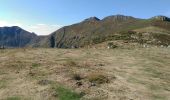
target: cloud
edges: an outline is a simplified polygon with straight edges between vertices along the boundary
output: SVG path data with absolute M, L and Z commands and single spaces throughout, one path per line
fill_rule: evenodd
M 17 23 L 12 23 L 7 21 L 1 20 L 0 21 L 0 27 L 9 26 L 18 26 L 30 32 L 33 32 L 39 35 L 47 35 L 57 30 L 62 27 L 62 25 L 58 25 L 56 24 L 54 25 L 52 24 L 53 25 L 40 23 L 38 24 L 28 25 L 21 23 L 15 22 Z
M 9 26 L 17 26 L 22 27 L 22 24 L 20 23 L 10 23 L 6 21 L 2 20 L 0 20 L 0 27 Z
M 51 33 L 55 31 L 60 28 L 61 28 L 61 25 L 56 25 L 42 24 L 37 24 L 35 25 L 26 26 L 28 27 L 26 29 L 29 31 L 34 32 L 39 35 L 46 35 Z

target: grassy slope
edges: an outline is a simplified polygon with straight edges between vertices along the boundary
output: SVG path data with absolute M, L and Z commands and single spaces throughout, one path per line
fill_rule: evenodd
M 170 97 L 170 62 L 169 64 L 170 56 L 170 49 L 166 48 L 137 48 L 133 49 L 116 49 L 112 50 L 104 49 L 79 49 L 75 50 L 53 49 L 22 49 L 0 50 L 0 99 L 15 100 L 36 100 L 49 99 L 53 100 L 57 99 L 64 100 L 69 100 L 68 98 L 73 98 L 79 99 L 79 97 L 83 96 L 82 98 L 94 100 L 119 100 L 121 99 L 126 100 L 133 99 L 156 100 L 168 100 Z M 98 82 L 103 84 L 96 84 L 96 86 L 91 86 L 90 79 L 97 80 L 101 80 Z M 82 77 L 79 81 L 74 75 Z M 78 86 L 76 82 L 81 82 L 83 85 Z M 105 76 L 110 81 L 106 82 Z M 63 95 L 69 96 L 66 99 Z M 103 80 L 100 76 L 102 76 Z M 85 94 L 84 96 L 81 94 Z
M 156 33 L 164 33 L 165 35 L 165 33 L 169 34 L 170 32 L 169 30 L 168 32 L 168 30 L 157 27 L 153 26 L 148 26 L 150 27 L 146 27 L 134 30 L 135 31 L 139 32 L 143 32 Z

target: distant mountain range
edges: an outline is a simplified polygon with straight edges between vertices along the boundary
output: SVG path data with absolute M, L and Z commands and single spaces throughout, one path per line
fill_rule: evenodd
M 1 27 L 0 30 L 0 45 L 4 45 L 7 47 L 23 47 L 27 46 L 36 47 L 41 47 L 62 48 L 77 48 L 100 43 L 107 41 L 121 40 L 143 44 L 158 45 L 162 45 L 166 46 L 170 45 L 170 18 L 169 18 L 165 16 L 156 16 L 149 19 L 145 19 L 135 18 L 130 16 L 118 15 L 112 15 L 114 16 L 109 16 L 101 20 L 97 17 L 93 17 L 86 19 L 83 21 L 79 23 L 68 26 L 66 26 L 58 30 L 47 36 L 37 36 L 36 34 L 28 32 L 16 26 L 12 27 Z

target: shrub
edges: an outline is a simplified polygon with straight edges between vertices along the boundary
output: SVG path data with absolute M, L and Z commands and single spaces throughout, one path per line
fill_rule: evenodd
M 82 79 L 83 79 L 80 74 L 76 74 L 78 73 L 74 74 L 73 75 L 73 79 L 78 81 Z

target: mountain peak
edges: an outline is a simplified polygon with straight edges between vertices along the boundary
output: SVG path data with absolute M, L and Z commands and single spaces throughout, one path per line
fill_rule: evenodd
M 109 16 L 104 18 L 103 20 L 112 20 L 116 21 L 119 20 L 123 20 L 124 21 L 125 20 L 134 19 L 134 17 L 122 15 L 118 14 L 119 15 L 115 15 Z
M 13 28 L 21 28 L 18 26 L 10 26 Z
M 85 21 L 100 21 L 100 19 L 96 17 L 91 17 L 84 20 Z
M 152 17 L 151 19 L 153 19 L 163 21 L 170 21 L 170 18 L 166 16 L 159 15 L 159 16 Z

